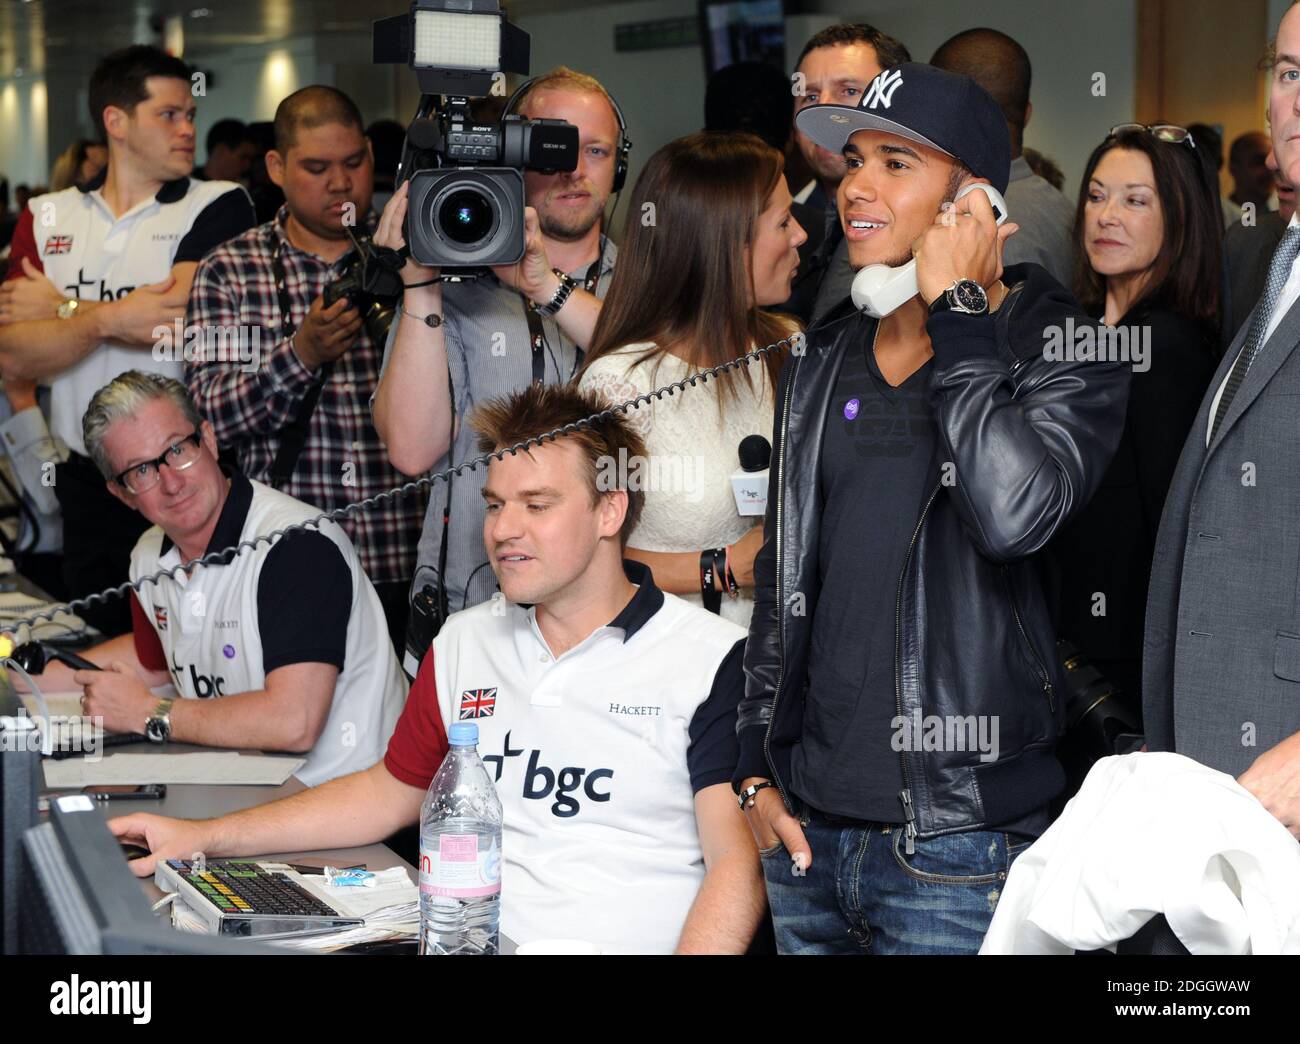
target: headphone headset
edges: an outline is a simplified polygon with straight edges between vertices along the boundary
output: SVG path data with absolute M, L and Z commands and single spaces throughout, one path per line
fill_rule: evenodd
M 610 195 L 618 194 L 624 186 L 628 171 L 628 157 L 632 144 L 628 138 L 626 124 L 621 108 L 614 97 L 606 90 L 603 94 L 612 106 L 619 128 L 619 140 L 615 150 L 615 164 L 613 184 Z M 517 101 L 544 76 L 529 78 L 519 85 L 506 102 L 502 116 L 514 115 Z

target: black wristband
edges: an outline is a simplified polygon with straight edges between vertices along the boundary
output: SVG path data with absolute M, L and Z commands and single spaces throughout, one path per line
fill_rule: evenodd
M 726 563 L 726 547 L 713 549 L 713 568 L 718 580 L 718 584 L 730 597 L 734 597 L 729 581 Z
M 441 276 L 420 282 L 412 283 L 404 283 L 402 284 L 404 288 L 417 288 L 435 284 L 441 282 Z
M 700 570 L 701 592 L 704 608 L 713 613 L 720 614 L 722 594 L 715 586 L 714 577 L 716 549 L 706 549 L 701 551 L 699 566 Z
M 738 794 L 738 802 L 741 809 L 745 810 L 753 807 L 756 794 L 762 789 L 771 788 L 775 786 L 773 782 L 764 780 L 759 782 L 741 790 Z
M 737 598 L 739 594 L 739 588 L 733 573 L 728 562 L 728 547 L 718 549 L 715 553 L 715 565 L 729 597 L 733 599 Z

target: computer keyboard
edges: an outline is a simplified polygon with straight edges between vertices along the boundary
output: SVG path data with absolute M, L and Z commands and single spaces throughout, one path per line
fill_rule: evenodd
M 344 916 L 301 886 L 283 872 L 266 869 L 255 862 L 239 860 L 209 860 L 201 865 L 189 860 L 172 860 L 158 864 L 154 880 L 164 891 L 176 891 L 215 934 L 266 938 L 329 931 L 364 924 L 362 919 Z

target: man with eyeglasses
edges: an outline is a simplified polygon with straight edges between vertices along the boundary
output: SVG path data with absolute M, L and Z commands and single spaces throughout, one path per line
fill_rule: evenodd
M 404 702 L 407 686 L 388 638 L 383 609 L 348 537 L 332 521 L 268 541 L 267 535 L 317 516 L 317 509 L 218 465 L 216 436 L 178 380 L 129 370 L 95 393 L 82 421 L 84 441 L 112 496 L 153 522 L 131 553 L 132 582 L 251 541 L 256 546 L 144 586 L 130 598 L 134 629 L 83 654 L 103 671 L 75 671 L 53 664 L 38 683 L 53 688 L 84 687 L 83 708 L 112 732 L 141 732 L 157 743 L 173 740 L 226 748 L 289 751 L 307 755 L 297 777 L 310 786 L 373 765 L 383 754 Z M 150 689 L 170 682 L 182 699 L 159 699 Z

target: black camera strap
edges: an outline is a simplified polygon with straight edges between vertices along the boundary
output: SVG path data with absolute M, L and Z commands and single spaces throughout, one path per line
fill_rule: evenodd
M 545 355 L 547 344 L 542 318 L 537 312 L 532 302 L 525 296 L 521 295 L 530 336 L 532 369 L 532 381 L 534 385 L 545 384 Z M 599 281 L 602 258 L 598 256 L 588 268 L 582 283 L 583 289 L 590 293 L 594 294 Z M 574 373 L 581 362 L 584 354 L 581 348 L 575 347 L 576 355 Z
M 438 576 L 439 588 L 437 596 L 440 615 L 439 628 L 449 613 L 449 589 L 446 577 L 449 531 L 449 523 L 452 505 L 453 477 L 449 474 L 447 478 L 447 488 L 443 514 L 443 522 L 438 559 Z M 448 378 L 450 415 L 449 428 L 448 459 L 452 459 L 456 427 L 456 399 L 450 363 L 448 359 Z
M 294 471 L 307 439 L 311 419 L 318 404 L 324 385 L 332 374 L 334 362 L 326 362 L 319 369 L 319 379 L 308 390 L 295 417 L 280 433 L 281 440 L 271 467 L 271 485 L 277 489 L 284 489 Z M 275 245 L 272 255 L 272 266 L 281 316 L 281 337 L 291 338 L 297 332 L 292 319 L 290 298 L 287 289 L 287 278 L 282 257 L 282 240 L 275 234 Z

